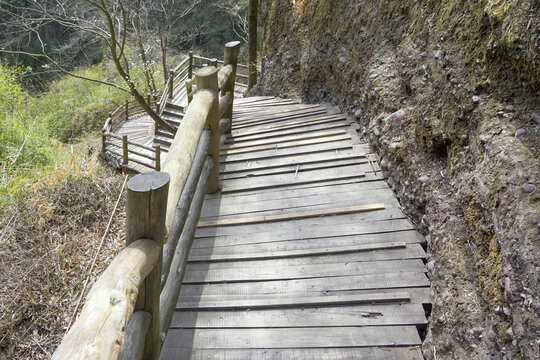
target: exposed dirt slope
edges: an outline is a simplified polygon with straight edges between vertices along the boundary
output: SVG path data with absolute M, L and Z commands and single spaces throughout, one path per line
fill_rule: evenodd
M 460 0 L 382 1 L 324 0 L 303 1 L 273 0 L 270 7 L 260 83 L 254 92 L 284 96 L 297 96 L 308 102 L 330 102 L 340 106 L 358 119 L 366 137 L 379 155 L 390 184 L 422 232 L 427 235 L 431 260 L 428 265 L 433 286 L 434 306 L 424 350 L 427 358 L 516 358 L 533 359 L 539 357 L 540 333 L 539 267 L 540 263 L 540 36 L 539 3 L 535 1 Z

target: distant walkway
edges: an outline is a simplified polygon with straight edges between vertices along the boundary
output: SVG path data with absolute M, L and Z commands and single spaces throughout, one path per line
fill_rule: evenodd
M 420 334 L 427 325 L 426 312 L 431 302 L 429 282 L 426 275 L 424 241 L 403 213 L 367 145 L 358 139 L 356 123 L 334 109 L 270 97 L 255 97 L 235 100 L 232 131 L 221 148 L 220 174 L 221 192 L 206 196 L 175 313 L 162 350 L 161 359 L 422 359 Z
M 173 138 L 171 134 L 159 131 L 155 134 L 155 128 L 154 121 L 145 113 L 140 112 L 134 115 L 130 115 L 127 120 L 122 121 L 115 124 L 111 127 L 111 133 L 117 136 L 117 139 L 107 139 L 112 143 L 116 144 L 116 147 L 121 148 L 121 136 L 128 135 L 128 141 L 151 148 L 157 145 L 161 145 L 161 163 L 163 163 L 167 155 L 170 144 Z M 185 86 L 179 86 L 175 89 L 173 98 L 169 100 L 169 104 L 162 116 L 167 121 L 173 123 L 176 127 L 180 122 L 184 112 L 180 108 L 187 108 L 187 95 Z M 132 171 L 140 173 L 155 170 L 155 168 L 148 165 L 141 164 L 140 162 L 148 162 L 149 157 L 155 158 L 154 153 L 148 149 L 140 148 L 136 150 L 142 154 L 130 153 L 127 168 Z M 119 151 L 111 150 L 117 153 L 109 152 L 108 160 L 113 166 L 120 167 L 122 163 L 122 155 Z M 246 90 L 244 86 L 237 86 L 235 93 L 235 99 L 242 99 Z M 159 141 L 164 139 L 165 137 L 165 141 Z

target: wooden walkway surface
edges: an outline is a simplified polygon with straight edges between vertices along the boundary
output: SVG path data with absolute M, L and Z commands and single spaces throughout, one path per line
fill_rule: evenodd
M 420 334 L 427 324 L 426 311 L 431 301 L 429 283 L 426 275 L 424 241 L 404 215 L 368 147 L 359 140 L 354 122 L 330 108 L 269 97 L 236 99 L 232 132 L 222 147 L 221 170 L 221 192 L 206 197 L 175 314 L 161 353 L 163 359 L 422 359 Z

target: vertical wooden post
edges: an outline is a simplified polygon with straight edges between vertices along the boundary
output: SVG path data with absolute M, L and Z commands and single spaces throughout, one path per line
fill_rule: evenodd
M 105 131 L 102 131 L 102 151 L 105 152 L 106 144 L 106 135 Z
M 129 102 L 127 99 L 125 102 L 125 117 L 127 121 L 129 117 Z
M 127 191 L 126 244 L 142 238 L 147 238 L 155 241 L 162 247 L 164 243 L 166 232 L 165 223 L 168 193 L 170 178 L 169 173 L 159 172 L 150 172 L 136 175 L 128 182 Z M 161 255 L 156 266 L 146 278 L 140 288 L 135 310 L 148 312 L 151 316 L 151 321 L 145 339 L 144 359 L 158 359 L 161 345 L 159 334 L 159 305 L 162 256 Z
M 212 193 L 219 190 L 219 168 L 220 136 L 221 136 L 219 128 L 219 101 L 217 68 L 213 66 L 207 66 L 196 71 L 195 74 L 196 84 L 198 91 L 205 89 L 211 90 L 215 92 L 214 102 L 207 118 L 205 128 L 212 130 L 212 139 L 210 143 L 208 154 L 212 156 L 214 163 L 214 167 L 209 179 L 207 192 Z
M 109 127 L 112 127 L 113 120 L 112 113 L 109 113 L 108 116 L 110 118 Z
M 210 65 L 216 67 L 217 69 L 218 63 L 218 59 L 216 58 L 212 58 L 210 64 Z
M 169 98 L 171 99 L 173 98 L 174 86 L 173 81 L 174 83 L 174 72 L 175 71 L 171 70 L 169 72 Z
M 160 157 L 161 152 L 160 145 L 156 145 L 155 150 L 155 169 L 156 171 L 160 171 L 161 163 L 161 155 Z
M 122 139 L 123 157 L 123 161 L 122 163 L 124 167 L 128 165 L 128 160 L 129 162 L 128 155 L 128 148 L 127 135 L 123 135 Z
M 237 65 L 237 61 L 240 48 L 240 41 L 233 41 L 225 44 L 224 61 L 224 66 L 229 65 L 229 64 L 233 66 L 233 72 L 230 77 L 228 82 L 223 86 L 221 91 L 221 95 L 225 95 L 229 91 L 231 95 L 231 103 L 228 107 L 223 116 L 223 118 L 227 118 L 231 119 L 231 125 L 227 131 L 227 133 L 231 133 L 232 121 L 232 116 L 234 100 L 234 95 L 236 75 Z
M 191 79 L 193 78 L 193 51 L 189 51 L 189 55 L 188 72 L 188 78 Z
M 147 95 L 147 101 L 149 106 L 151 106 L 151 95 L 149 92 Z

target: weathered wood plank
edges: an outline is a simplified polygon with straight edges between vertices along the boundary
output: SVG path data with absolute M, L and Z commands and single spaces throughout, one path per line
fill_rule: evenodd
M 240 141 L 244 138 L 257 137 L 261 137 L 267 134 L 273 135 L 274 134 L 280 134 L 286 131 L 308 131 L 313 128 L 328 125 L 342 124 L 348 121 L 346 118 L 329 115 L 317 119 L 317 120 L 308 119 L 300 120 L 278 125 L 259 126 L 254 128 L 249 129 L 249 128 L 238 130 L 232 133 L 227 139 L 236 141 Z
M 270 222 L 313 217 L 324 216 L 329 216 L 362 212 L 382 210 L 385 208 L 383 204 L 371 204 L 369 205 L 360 205 L 336 208 L 331 208 L 316 210 L 311 210 L 300 212 L 296 212 L 262 216 L 256 216 L 241 218 L 233 218 L 213 220 L 203 221 L 199 221 L 198 228 L 207 227 L 222 226 L 242 224 L 258 223 L 262 222 L 266 223 Z
M 338 142 L 328 143 L 308 145 L 301 146 L 294 149 L 284 149 L 260 151 L 255 154 L 240 154 L 230 155 L 220 158 L 221 163 L 244 162 L 252 161 L 254 162 L 272 158 L 292 158 L 300 155 L 311 154 L 326 152 L 334 152 L 337 156 L 341 152 L 349 151 L 356 146 L 349 141 L 340 141 Z M 357 145 L 357 149 L 361 149 L 359 153 L 368 153 L 369 149 L 368 145 Z
M 336 121 L 331 123 L 323 124 L 307 125 L 300 128 L 295 128 L 283 130 L 274 130 L 259 134 L 242 136 L 228 137 L 224 139 L 224 144 L 240 144 L 245 142 L 269 139 L 280 138 L 291 135 L 307 134 L 317 132 L 324 130 L 330 130 L 350 128 L 353 123 L 347 120 L 340 121 Z
M 229 150 L 236 149 L 258 147 L 256 146 L 277 144 L 293 142 L 301 140 L 308 140 L 328 137 L 332 137 L 340 135 L 344 135 L 348 133 L 343 129 L 339 129 L 335 130 L 331 129 L 330 130 L 318 131 L 309 133 L 293 134 L 284 135 L 277 137 L 261 139 L 249 140 L 238 142 L 234 142 L 226 143 L 220 147 L 223 150 Z
M 206 270 L 193 270 L 187 269 L 184 279 L 184 283 L 207 283 L 236 282 L 249 281 L 282 280 L 316 278 L 323 278 L 339 276 L 360 275 L 366 275 L 384 273 L 393 273 L 398 272 L 403 273 L 428 271 L 421 259 L 410 259 L 408 260 L 398 260 L 342 263 L 308 264 L 282 266 L 278 268 L 267 267 L 259 268 L 210 269 Z
M 176 312 L 171 323 L 171 328 L 252 328 L 303 327 L 327 327 L 409 325 L 425 326 L 427 322 L 422 304 L 409 304 L 405 303 L 397 305 L 392 304 L 376 305 L 347 305 L 335 307 L 275 309 L 257 311 L 251 308 L 247 311 L 208 311 L 200 312 L 183 310 Z
M 242 245 L 252 243 L 258 243 L 310 239 L 344 236 L 352 236 L 392 232 L 415 229 L 408 219 L 398 219 L 360 222 L 354 221 L 354 217 L 348 217 L 345 215 L 343 222 L 332 222 L 333 218 L 323 217 L 288 221 L 269 224 L 258 224 L 246 226 L 231 226 L 212 228 L 199 228 L 195 236 L 200 239 L 194 244 L 194 248 L 208 247 L 206 243 L 210 238 L 214 240 L 209 244 L 214 246 L 237 245 Z M 246 238 L 246 235 L 253 234 L 257 234 L 256 238 Z M 347 224 L 347 226 L 337 226 L 337 224 Z
M 389 348 L 385 347 L 345 348 L 288 349 L 199 349 L 171 347 L 164 348 L 162 354 L 162 359 L 221 360 L 241 359 L 258 360 L 338 360 L 365 359 L 406 360 L 423 360 L 423 356 L 419 347 L 395 347 Z
M 249 153 L 255 153 L 261 151 L 274 150 L 287 149 L 304 146 L 311 145 L 328 143 L 340 141 L 344 141 L 351 140 L 351 136 L 349 134 L 343 133 L 345 134 L 326 137 L 320 137 L 302 140 L 292 141 L 282 143 L 278 143 L 265 145 L 259 145 L 251 147 L 247 147 L 227 149 L 220 151 L 220 155 L 231 155 Z
M 218 306 L 222 306 L 221 301 L 229 302 L 234 301 L 240 301 L 254 299 L 269 299 L 286 298 L 324 296 L 347 294 L 345 295 L 359 294 L 363 295 L 374 294 L 402 292 L 406 292 L 410 297 L 410 303 L 417 304 L 426 304 L 431 303 L 431 288 L 426 286 L 424 287 L 410 287 L 402 288 L 398 290 L 390 288 L 383 289 L 347 290 L 335 290 L 315 291 L 288 293 L 258 294 L 247 293 L 245 294 L 214 294 L 190 295 L 180 294 L 179 304 L 183 302 L 213 302 Z
M 308 117 L 313 117 L 317 116 L 321 117 L 327 113 L 323 110 L 307 110 L 284 116 L 267 117 L 263 117 L 249 121 L 245 121 L 241 124 L 234 124 L 232 129 L 235 130 L 247 129 L 248 128 L 252 129 L 264 127 L 268 126 L 269 124 L 273 127 L 275 127 L 279 124 L 285 124 L 289 125 L 295 123 L 291 120 L 298 119 L 302 119 Z
M 407 244 L 403 242 L 390 243 L 372 244 L 338 247 L 313 248 L 297 250 L 253 253 L 245 254 L 240 253 L 230 254 L 217 254 L 213 253 L 209 255 L 199 256 L 194 255 L 189 258 L 190 263 L 189 267 L 192 271 L 198 269 L 237 268 L 262 267 L 274 267 L 307 264 L 317 264 L 343 262 L 344 263 L 383 260 L 414 259 L 424 259 L 426 255 L 422 247 L 418 244 Z
M 246 202 L 240 201 L 224 204 L 219 198 L 213 199 L 203 206 L 203 211 L 201 215 L 201 220 L 207 220 L 214 217 L 241 216 L 244 214 L 255 213 L 258 215 L 265 215 L 269 212 L 281 213 L 287 210 L 299 211 L 323 207 L 333 207 L 350 206 L 365 203 L 373 203 L 377 202 L 387 204 L 392 207 L 398 207 L 399 205 L 392 192 L 386 189 L 375 189 L 360 196 L 356 193 L 352 192 L 347 192 L 342 194 L 322 195 L 313 195 L 296 198 L 286 198 L 254 202 Z
M 216 302 L 209 301 L 203 302 L 199 301 L 191 302 L 187 302 L 182 299 L 177 305 L 177 310 L 187 311 L 226 310 L 257 310 L 283 308 L 294 307 L 300 308 L 338 306 L 381 303 L 389 304 L 392 303 L 403 303 L 411 301 L 408 292 L 395 292 L 391 293 L 351 294 L 346 294 L 318 296 L 309 296 L 301 297 L 297 296 L 288 298 L 283 297 L 279 298 L 253 299 L 227 301 L 223 300 Z
M 320 182 L 331 180 L 356 178 L 359 177 L 369 179 L 375 176 L 366 174 L 366 167 L 359 165 L 350 165 L 337 168 L 332 168 L 320 170 L 306 170 L 291 174 L 278 174 L 252 178 L 232 179 L 223 180 L 222 193 L 236 192 L 241 191 L 250 191 L 267 188 L 280 187 L 290 185 L 310 184 Z
M 192 249 L 190 254 L 195 257 L 213 255 L 217 256 L 226 255 L 236 255 L 241 256 L 245 254 L 257 254 L 267 252 L 286 252 L 291 251 L 316 249 L 326 247 L 342 247 L 349 246 L 370 245 L 376 243 L 381 244 L 399 242 L 404 242 L 407 244 L 421 244 L 426 241 L 412 228 L 407 231 L 403 231 L 390 233 L 380 233 L 350 236 L 344 236 L 313 238 L 308 237 L 286 241 L 271 241 L 260 243 L 243 244 L 236 246 L 213 246 L 212 242 L 208 241 L 207 246 Z
M 388 327 L 367 327 L 335 328 L 330 331 L 326 328 L 297 328 L 255 329 L 170 329 L 164 347 L 190 347 L 194 349 L 204 348 L 221 349 L 225 348 L 230 349 L 247 348 L 251 349 L 282 348 L 307 348 L 390 346 L 418 346 L 422 344 L 415 326 L 390 326 Z
M 376 181 L 378 182 L 360 183 L 348 183 L 316 188 L 295 189 L 285 188 L 268 189 L 264 191 L 249 193 L 211 194 L 207 195 L 205 201 L 214 203 L 214 206 L 218 206 L 230 204 L 249 202 L 270 201 L 274 200 L 299 198 L 319 195 L 330 196 L 343 193 L 355 193 L 357 197 L 363 198 L 366 192 L 370 192 L 374 190 L 385 189 L 386 192 L 392 192 L 385 181 Z
M 219 283 L 203 285 L 195 284 L 187 284 L 182 287 L 181 296 L 190 296 L 213 295 L 221 294 L 224 295 L 269 294 L 288 293 L 303 293 L 317 291 L 321 292 L 343 290 L 366 290 L 397 289 L 413 287 L 424 287 L 429 286 L 429 281 L 424 272 L 418 273 L 400 273 L 378 274 L 311 279 L 300 279 L 277 281 L 269 281 L 234 283 Z
M 265 168 L 248 168 L 243 171 L 239 171 L 228 174 L 221 174 L 220 178 L 222 181 L 235 179 L 239 179 L 251 177 L 258 177 L 271 175 L 288 174 L 294 174 L 296 177 L 299 172 L 330 169 L 348 166 L 357 166 L 362 165 L 361 167 L 363 172 L 370 172 L 374 170 L 366 158 L 362 157 L 356 157 L 358 158 L 346 159 L 337 159 L 333 161 L 327 161 L 320 163 L 310 163 L 301 165 L 299 164 L 279 167 Z

